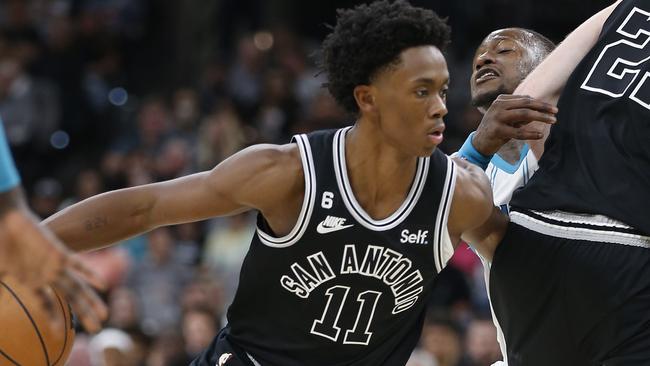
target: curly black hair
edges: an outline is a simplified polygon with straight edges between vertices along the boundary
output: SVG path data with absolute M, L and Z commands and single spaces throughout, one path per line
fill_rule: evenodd
M 321 52 L 321 70 L 327 74 L 327 88 L 339 104 L 349 112 L 357 114 L 359 110 L 353 94 L 354 88 L 358 85 L 368 85 L 377 72 L 398 62 L 400 53 L 407 48 L 428 45 L 433 45 L 443 51 L 450 41 L 450 27 L 431 10 L 414 7 L 404 0 L 391 1 L 382 0 L 366 5 L 360 5 L 351 9 L 339 9 L 336 26 L 323 42 Z

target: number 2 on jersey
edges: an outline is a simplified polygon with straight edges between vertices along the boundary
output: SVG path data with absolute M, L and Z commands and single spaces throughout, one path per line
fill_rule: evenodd
M 321 336 L 336 342 L 338 341 L 341 329 L 338 325 L 340 316 L 346 304 L 347 297 L 351 287 L 337 285 L 326 290 L 327 302 L 321 318 L 314 321 L 310 333 Z M 358 310 L 355 323 L 352 329 L 346 330 L 343 341 L 344 344 L 368 345 L 372 334 L 370 331 L 371 324 L 378 301 L 382 293 L 370 290 L 360 293 L 357 297 Z M 355 304 L 347 304 L 350 308 Z
M 582 89 L 607 95 L 615 98 L 619 98 L 626 94 L 630 87 L 634 88 L 628 97 L 647 109 L 650 109 L 650 72 L 646 72 L 639 78 L 644 64 L 650 60 L 650 13 L 635 7 L 629 14 L 617 30 L 617 33 L 626 37 L 615 42 L 608 44 L 601 52 L 581 87 Z

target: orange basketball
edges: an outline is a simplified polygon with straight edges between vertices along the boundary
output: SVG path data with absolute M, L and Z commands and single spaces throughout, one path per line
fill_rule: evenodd
M 30 290 L 22 286 L 9 277 L 4 277 L 0 284 L 0 366 L 63 366 L 70 352 L 74 339 L 75 334 L 68 304 L 63 297 L 51 288 L 46 289 L 55 307 L 54 314 L 60 321 L 54 326 L 50 325 L 49 314 L 39 306 L 39 298 Z

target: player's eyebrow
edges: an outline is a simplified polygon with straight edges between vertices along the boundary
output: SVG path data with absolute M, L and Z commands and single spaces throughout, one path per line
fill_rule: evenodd
M 413 79 L 413 83 L 418 84 L 428 84 L 435 85 L 439 83 L 439 82 L 432 78 L 426 77 L 421 77 L 414 80 Z M 451 78 L 447 77 L 442 80 L 442 85 L 449 84 L 450 79 Z

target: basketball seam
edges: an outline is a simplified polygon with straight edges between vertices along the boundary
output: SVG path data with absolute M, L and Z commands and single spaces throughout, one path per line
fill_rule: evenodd
M 12 363 L 17 366 L 22 366 L 14 360 L 8 355 L 3 351 L 0 348 L 0 354 L 6 358 Z
M 68 337 L 68 327 L 67 329 L 68 324 L 68 320 L 66 315 L 66 311 L 60 296 L 59 295 L 55 290 L 54 292 L 61 309 L 64 319 L 64 342 L 62 347 L 60 353 L 55 361 L 48 365 L 54 366 L 58 365 L 57 364 L 61 359 L 66 349 Z
M 3 282 L 1 280 L 0 282 L 12 295 L 16 300 L 23 310 L 29 319 L 32 324 L 41 344 L 41 346 L 45 356 L 47 366 L 50 366 L 49 357 L 44 341 L 36 324 L 30 313 L 20 299 L 10 287 Z

